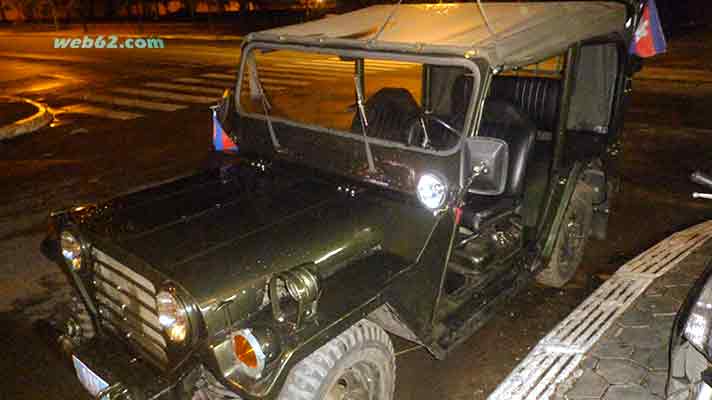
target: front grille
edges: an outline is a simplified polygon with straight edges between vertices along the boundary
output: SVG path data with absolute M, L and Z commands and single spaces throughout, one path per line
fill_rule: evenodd
M 99 315 L 102 325 L 111 329 L 124 336 L 161 364 L 167 364 L 166 341 L 159 323 L 155 298 L 156 292 L 155 286 L 147 279 L 134 271 L 128 268 L 98 249 L 93 249 L 94 271 L 94 284 Z

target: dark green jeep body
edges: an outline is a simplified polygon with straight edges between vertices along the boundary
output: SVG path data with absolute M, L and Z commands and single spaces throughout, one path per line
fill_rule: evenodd
M 245 40 L 235 96 L 227 94 L 219 111 L 221 122 L 240 149 L 233 161 L 221 167 L 104 202 L 54 213 L 44 251 L 65 270 L 77 294 L 77 319 L 69 321 L 65 338 L 75 359 L 101 380 L 94 396 L 109 399 L 191 398 L 206 386 L 244 398 L 288 398 L 282 387 L 302 361 L 365 318 L 388 331 L 424 345 L 435 357 L 442 358 L 483 324 L 502 300 L 509 298 L 538 274 L 541 282 L 561 286 L 573 276 L 588 234 L 603 238 L 612 187 L 615 149 L 631 74 L 627 49 L 635 19 L 624 6 L 610 1 L 587 4 L 534 3 L 530 17 L 492 34 L 479 25 L 479 43 L 450 32 L 427 44 L 408 38 L 409 31 L 348 31 L 352 20 L 394 18 L 390 7 L 375 7 L 332 19 L 255 34 Z M 373 59 L 417 64 L 423 87 L 415 120 L 399 130 L 410 134 L 405 142 L 378 135 L 378 105 L 367 101 L 363 110 L 358 87 L 350 132 L 295 122 L 272 113 L 251 56 L 283 51 L 327 55 L 352 63 L 357 87 Z M 457 4 L 430 14 L 456 25 L 476 13 L 477 4 Z M 525 66 L 557 55 L 562 66 L 551 76 L 522 73 Z M 455 126 L 456 140 L 428 141 L 428 130 L 434 137 L 441 122 Z M 466 94 L 444 106 L 450 118 L 440 117 L 438 98 L 459 90 Z M 528 6 L 498 3 L 491 10 L 496 15 L 519 12 Z M 403 5 L 401 13 L 432 13 L 434 5 Z M 584 25 L 555 33 L 547 24 L 564 27 L 574 18 Z M 427 195 L 442 196 L 436 207 L 428 206 Z M 436 181 L 434 186 L 423 186 L 425 176 Z M 360 126 L 358 118 L 365 118 L 372 126 Z

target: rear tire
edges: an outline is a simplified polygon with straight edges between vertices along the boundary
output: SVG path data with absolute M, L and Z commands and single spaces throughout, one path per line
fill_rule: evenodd
M 543 285 L 557 288 L 561 288 L 573 278 L 581 262 L 587 241 L 590 235 L 593 212 L 592 203 L 593 189 L 584 182 L 578 182 L 564 216 L 558 232 L 551 258 L 547 267 L 536 276 L 536 280 Z
M 395 359 L 393 347 L 388 334 L 375 324 L 367 320 L 362 320 L 295 365 L 289 374 L 278 398 L 280 400 L 318 400 L 367 399 L 392 400 L 395 388 Z

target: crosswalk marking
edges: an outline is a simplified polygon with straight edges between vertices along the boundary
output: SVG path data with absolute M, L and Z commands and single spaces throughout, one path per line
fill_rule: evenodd
M 364 61 L 367 66 L 370 65 L 388 67 L 395 69 L 404 68 L 409 68 L 415 64 L 410 64 L 399 61 L 383 60 L 368 59 Z M 331 62 L 343 62 L 337 57 L 332 57 L 328 59 Z
M 232 74 L 218 73 L 206 73 L 201 75 L 202 77 L 226 80 L 230 80 L 234 81 L 236 80 L 236 76 Z
M 314 68 L 318 67 L 322 69 L 326 69 L 353 70 L 354 68 L 353 64 L 347 63 L 328 63 L 328 64 L 318 60 L 312 61 L 294 61 L 295 66 L 305 66 L 310 68 Z M 367 69 L 374 71 L 386 72 L 387 71 L 393 71 L 397 69 L 392 67 L 372 66 Z
M 88 95 L 84 95 L 80 93 L 74 93 L 64 97 L 79 99 L 93 103 L 100 103 L 138 108 L 152 110 L 170 112 L 186 108 L 186 105 L 181 105 L 158 102 L 108 95 L 102 95 L 96 94 Z
M 353 67 L 345 68 L 340 66 L 332 65 L 317 64 L 311 65 L 296 65 L 285 63 L 276 63 L 274 64 L 270 64 L 271 67 L 277 67 L 285 69 L 287 68 L 296 69 L 295 67 L 303 68 L 303 70 L 309 70 L 313 72 L 316 76 L 323 71 L 339 72 L 340 71 L 346 73 L 353 73 Z
M 214 80 L 197 78 L 177 78 L 172 80 L 175 82 L 188 83 L 222 87 L 224 89 L 228 88 L 233 89 L 236 82 L 232 82 L 232 85 L 226 86 L 228 84 L 225 82 L 219 82 Z M 264 84 L 264 89 L 277 90 L 283 90 L 287 88 L 284 86 L 268 84 Z M 247 85 L 246 80 L 243 86 Z
M 138 118 L 144 115 L 136 111 L 124 111 L 98 106 L 102 104 L 113 106 L 121 106 L 144 110 L 171 112 L 189 107 L 185 103 L 195 103 L 206 104 L 215 103 L 224 90 L 235 86 L 238 70 L 230 68 L 227 73 L 217 72 L 203 74 L 198 77 L 181 77 L 172 79 L 168 82 L 151 82 L 143 83 L 141 88 L 120 87 L 107 89 L 118 95 L 106 94 L 71 94 L 61 97 L 84 100 L 83 102 L 58 108 L 57 112 L 64 113 L 83 114 L 110 119 L 127 120 Z M 295 58 L 270 55 L 262 59 L 265 63 L 259 66 L 260 80 L 267 91 L 278 91 L 308 87 L 318 82 L 323 82 L 328 85 L 341 79 L 349 78 L 353 73 L 353 63 L 343 61 L 334 56 L 328 59 L 313 57 Z M 413 67 L 406 63 L 384 60 L 366 60 L 367 70 L 378 72 L 397 71 Z M 243 89 L 248 86 L 247 79 L 243 83 Z
M 228 83 L 223 81 L 217 81 L 213 79 L 191 78 L 176 78 L 171 81 L 175 82 L 188 83 L 196 84 L 200 84 L 212 86 L 226 87 Z M 233 80 L 231 87 L 234 86 L 235 82 Z
M 319 71 L 319 72 L 289 68 L 271 67 L 263 67 L 258 68 L 260 76 L 271 76 L 274 74 L 278 74 L 281 76 L 285 76 L 294 75 L 302 78 L 302 76 L 322 80 L 334 80 L 343 77 L 349 78 L 353 73 L 348 71 Z M 318 73 L 318 77 L 314 75 Z
M 130 120 L 143 116 L 141 114 L 98 107 L 93 105 L 81 103 L 62 107 L 55 110 L 59 113 L 84 114 L 95 116 L 121 120 Z
M 191 92 L 207 94 L 219 96 L 223 94 L 224 90 L 225 89 L 200 87 L 191 85 L 177 84 L 155 82 L 151 82 L 144 84 L 144 86 L 162 89 L 168 89 Z
M 285 80 L 285 78 L 260 77 L 260 81 L 264 84 L 271 83 L 277 83 L 283 86 L 290 87 L 300 87 L 307 86 L 311 84 L 311 82 L 300 81 L 294 80 Z M 208 78 L 221 79 L 228 79 L 225 77 L 230 77 L 234 82 L 235 77 L 227 74 L 213 73 L 209 73 L 205 74 L 200 75 Z
M 209 97 L 203 96 L 182 94 L 180 93 L 152 90 L 129 88 L 115 88 L 111 91 L 126 94 L 136 95 L 176 101 L 195 103 L 212 103 L 216 101 L 217 97 Z
M 308 86 L 314 82 L 310 82 L 302 80 L 284 80 L 284 78 L 280 78 L 260 77 L 260 81 L 264 84 L 271 83 L 277 83 L 284 86 L 290 87 L 301 87 Z

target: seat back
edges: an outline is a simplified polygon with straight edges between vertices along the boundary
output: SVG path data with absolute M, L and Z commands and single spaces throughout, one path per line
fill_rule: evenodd
M 487 100 L 484 107 L 479 132 L 479 136 L 498 138 L 508 143 L 509 151 L 509 162 L 507 182 L 503 196 L 522 196 L 524 189 L 524 183 L 527 165 L 529 161 L 536 138 L 536 128 L 529 118 L 522 114 L 517 107 L 506 101 Z
M 509 100 L 501 100 L 490 97 L 485 103 L 482 115 L 479 132 L 479 136 L 498 138 L 508 143 L 509 149 L 509 162 L 507 183 L 503 196 L 519 196 L 523 193 L 526 168 L 529 159 L 536 139 L 537 126 Z M 472 91 L 472 78 L 462 74 L 455 81 L 453 85 L 451 102 L 453 111 L 452 121 L 455 126 L 461 127 L 470 95 Z
M 561 81 L 556 79 L 535 77 L 496 76 L 492 81 L 489 98 L 508 101 L 515 105 L 534 122 L 539 130 L 553 132 L 557 129 L 561 89 Z

